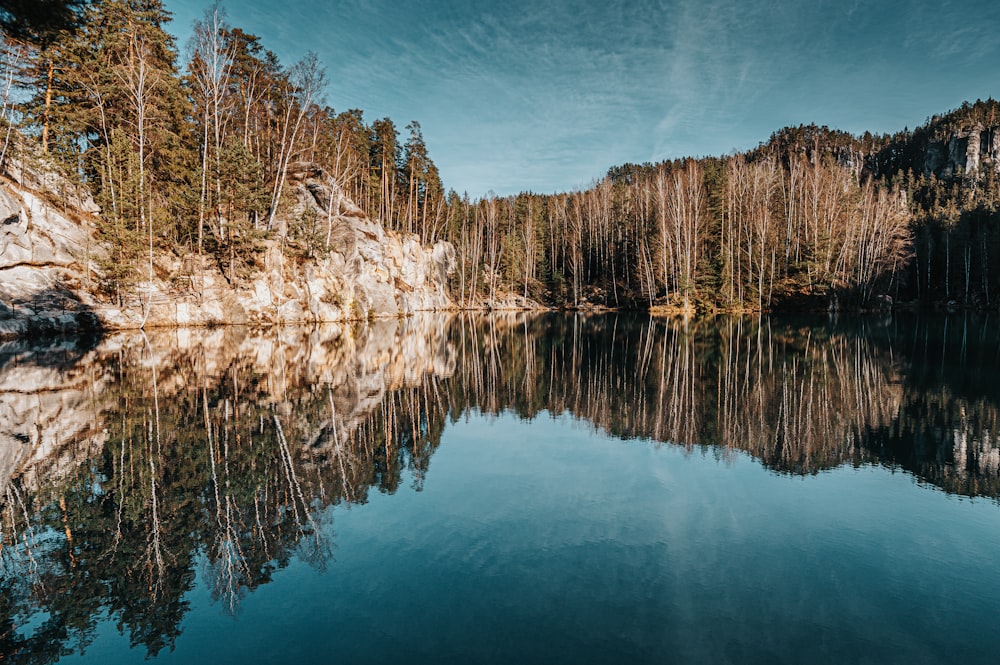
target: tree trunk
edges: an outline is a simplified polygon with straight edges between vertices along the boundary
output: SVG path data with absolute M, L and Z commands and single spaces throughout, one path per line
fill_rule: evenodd
M 49 149 L 49 140 L 50 112 L 52 103 L 54 80 L 54 61 L 50 57 L 47 62 L 47 68 L 46 87 L 44 113 L 41 140 L 43 153 L 48 153 Z

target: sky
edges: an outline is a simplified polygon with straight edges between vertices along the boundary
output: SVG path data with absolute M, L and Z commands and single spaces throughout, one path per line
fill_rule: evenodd
M 228 0 L 224 5 L 228 22 L 255 35 L 288 66 L 312 50 L 327 67 L 326 103 L 338 111 L 359 107 L 368 121 L 390 116 L 402 133 L 410 120 L 417 120 L 446 187 L 475 197 L 531 191 L 546 193 L 584 188 L 613 166 L 692 156 L 721 155 L 754 147 L 784 126 L 814 123 L 855 133 L 898 131 L 978 98 L 1000 98 L 1000 2 L 993 0 L 942 1 L 656 0 L 507 0 L 501 3 L 472 0 Z M 209 0 L 165 0 L 182 55 L 194 20 L 202 16 Z

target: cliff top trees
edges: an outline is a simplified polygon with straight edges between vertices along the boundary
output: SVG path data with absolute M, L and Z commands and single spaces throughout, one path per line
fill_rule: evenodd
M 279 79 L 282 86 L 276 90 L 275 100 L 281 112 L 276 116 L 278 144 L 274 162 L 275 170 L 268 226 L 269 230 L 274 226 L 277 210 L 280 203 L 288 166 L 296 155 L 296 141 L 303 123 L 307 115 L 320 100 L 326 84 L 326 73 L 315 52 L 309 52 L 289 70 L 287 78 Z M 287 234 L 287 228 L 282 228 L 277 230 L 280 237 Z
M 226 237 L 226 224 L 220 208 L 221 184 L 218 175 L 220 170 L 222 146 L 224 139 L 224 126 L 228 124 L 228 112 L 232 105 L 232 92 L 230 82 L 235 52 L 235 44 L 227 43 L 226 36 L 228 30 L 221 5 L 217 2 L 206 10 L 203 20 L 195 21 L 190 47 L 192 51 L 189 65 L 190 77 L 193 83 L 195 102 L 202 125 L 201 139 L 201 151 L 200 195 L 198 214 L 197 246 L 199 257 L 203 251 L 204 232 L 209 182 L 208 176 L 210 159 L 214 165 L 217 176 L 214 183 L 216 204 L 213 218 L 219 240 L 224 241 Z
M 390 118 L 383 118 L 372 122 L 371 132 L 370 175 L 372 182 L 369 190 L 377 202 L 377 206 L 371 206 L 369 210 L 377 210 L 377 217 L 392 228 L 397 228 L 396 207 L 395 203 L 398 177 L 398 165 L 400 158 L 400 148 L 398 144 L 398 132 L 394 123 Z
M 194 26 L 183 78 L 177 72 L 177 52 L 164 27 L 169 18 L 161 0 L 89 0 L 69 3 L 75 28 L 32 33 L 36 44 L 28 54 L 23 46 L 9 52 L 23 59 L 24 69 L 7 68 L 9 82 L 22 88 L 7 98 L 24 100 L 16 109 L 8 103 L 4 108 L 10 131 L 21 118 L 21 128 L 36 139 L 49 164 L 88 186 L 103 210 L 99 224 L 114 250 L 104 269 L 113 291 L 124 298 L 137 279 L 135 264 L 152 244 L 213 254 L 229 273 L 233 263 L 246 264 L 254 245 L 266 235 L 288 240 L 285 175 L 291 163 L 304 159 L 322 164 L 364 209 L 393 225 L 420 232 L 424 239 L 435 237 L 443 223 L 443 186 L 416 123 L 403 152 L 395 125 L 388 117 L 369 126 L 359 110 L 338 113 L 322 104 L 326 81 L 324 68 L 314 53 L 287 68 L 252 35 L 227 23 L 222 5 L 216 2 Z M 35 28 L 19 19 L 16 27 L 22 34 Z
M 49 111 L 51 107 L 56 73 L 55 60 L 60 59 L 58 45 L 65 37 L 76 30 L 79 26 L 87 0 L 0 0 L 0 29 L 8 39 L 36 50 L 36 56 L 24 64 L 22 75 L 29 80 L 42 81 L 40 102 L 28 107 L 30 115 L 40 118 L 43 126 L 42 142 L 43 152 L 48 150 Z M 6 51 L 8 73 L 6 91 L 10 91 L 15 61 L 21 61 L 23 53 L 17 52 L 17 58 L 10 57 L 13 52 L 9 47 Z M 4 94 L 5 116 L 8 109 L 8 95 Z M 10 125 L 12 119 L 6 118 Z M 6 155 L 7 142 L 4 146 Z

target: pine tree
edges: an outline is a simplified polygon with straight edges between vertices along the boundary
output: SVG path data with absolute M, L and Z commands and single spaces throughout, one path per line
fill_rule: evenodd
M 169 17 L 160 0 L 97 0 L 88 9 L 84 26 L 72 39 L 69 50 L 72 54 L 60 83 L 59 104 L 53 106 L 52 122 L 57 122 L 64 141 L 83 148 L 82 160 L 86 175 L 102 208 L 101 230 L 125 243 L 141 234 L 147 259 L 146 276 L 151 289 L 153 249 L 166 229 L 177 228 L 173 221 L 184 214 L 186 181 L 183 174 L 189 173 L 193 155 L 190 128 L 186 121 L 191 111 L 175 67 L 176 54 L 171 36 L 163 28 Z M 137 269 L 134 247 L 119 244 L 114 251 L 123 253 L 121 265 Z M 116 274 L 112 277 L 124 287 L 135 281 Z M 121 227 L 133 230 L 127 237 L 117 232 Z
M 398 167 L 400 159 L 400 149 L 398 143 L 398 133 L 392 120 L 387 117 L 374 121 L 371 129 L 370 176 L 371 182 L 369 190 L 373 200 L 368 209 L 377 211 L 377 216 L 387 228 L 398 229 L 400 225 L 396 215 L 396 197 L 398 181 Z

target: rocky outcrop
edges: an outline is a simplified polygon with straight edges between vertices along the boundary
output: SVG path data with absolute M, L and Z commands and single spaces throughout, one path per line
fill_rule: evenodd
M 406 316 L 418 311 L 450 309 L 452 304 L 445 287 L 456 258 L 453 247 L 444 241 L 425 248 L 415 235 L 389 232 L 355 205 L 322 169 L 312 164 L 293 164 L 287 180 L 295 202 L 282 223 L 285 228 L 308 218 L 322 233 L 322 246 L 309 253 L 289 251 L 289 243 L 275 240 L 265 242 L 256 264 L 246 277 L 234 278 L 206 259 L 161 252 L 153 256 L 153 278 L 141 280 L 137 290 L 124 303 L 113 303 L 99 296 L 99 259 L 105 251 L 96 241 L 92 214 L 97 210 L 92 200 L 73 191 L 63 179 L 45 176 L 23 167 L 7 167 L 10 179 L 0 185 L 0 338 L 85 328 L 124 329 L 157 326 L 330 322 Z
M 323 235 L 325 259 L 302 262 L 289 260 L 276 243 L 267 248 L 264 271 L 248 288 L 242 299 L 250 322 L 293 321 L 335 321 L 361 317 L 406 315 L 419 311 L 448 309 L 451 305 L 445 286 L 456 258 L 450 243 L 440 242 L 431 247 L 422 247 L 416 235 L 391 233 L 372 220 L 346 196 L 326 173 L 316 165 L 299 163 L 291 165 L 288 176 L 296 201 L 289 216 L 295 219 L 312 219 Z
M 1000 126 L 985 127 L 978 123 L 970 127 L 953 132 L 946 140 L 931 141 L 925 150 L 923 169 L 925 174 L 947 179 L 960 175 L 975 176 L 986 170 L 992 170 L 1000 174 Z
M 51 168 L 47 168 L 37 155 L 33 155 L 32 146 L 20 137 L 15 137 L 16 149 L 12 151 L 16 156 L 8 159 L 4 164 L 6 174 L 21 187 L 40 194 L 57 203 L 55 207 L 65 214 L 75 211 L 92 215 L 100 213 L 100 209 L 88 191 L 83 186 L 73 183 L 57 173 Z
M 94 311 L 98 304 L 90 293 L 95 284 L 90 252 L 99 250 L 93 241 L 91 227 L 57 211 L 39 194 L 28 188 L 6 184 L 0 187 L 0 329 L 0 337 L 23 337 L 39 333 L 100 328 L 100 321 Z

